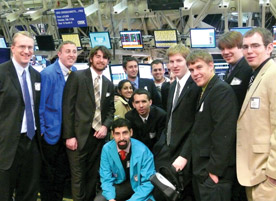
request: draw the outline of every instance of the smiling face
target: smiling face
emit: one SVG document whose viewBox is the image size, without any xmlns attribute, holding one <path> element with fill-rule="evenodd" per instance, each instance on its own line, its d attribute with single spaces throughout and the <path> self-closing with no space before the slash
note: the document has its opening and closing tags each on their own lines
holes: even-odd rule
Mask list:
<svg viewBox="0 0 276 201">
<path fill-rule="evenodd" d="M 199 87 L 203 87 L 207 85 L 209 81 L 214 75 L 214 66 L 212 62 L 208 63 L 208 64 L 202 60 L 200 59 L 199 59 L 194 62 L 190 64 L 189 65 L 188 67 L 191 73 L 191 76 L 192 78 Z"/>
<path fill-rule="evenodd" d="M 23 67 L 26 67 L 29 63 L 34 51 L 34 40 L 31 38 L 21 34 L 19 34 L 15 39 L 14 37 L 14 41 L 11 47 L 12 54 L 14 59 Z"/>
<path fill-rule="evenodd" d="M 178 53 L 179 54 L 176 54 L 169 56 L 169 65 L 172 73 L 179 79 L 180 79 L 187 73 L 188 69 L 187 70 L 186 60 L 182 55 Z"/>
<path fill-rule="evenodd" d="M 133 93 L 133 89 L 131 83 L 129 82 L 125 82 L 122 87 L 120 91 L 119 92 L 124 98 L 129 99 L 130 99 Z"/>
<path fill-rule="evenodd" d="M 68 68 L 69 69 L 71 68 L 76 61 L 77 57 L 77 47 L 73 44 L 65 44 L 65 46 L 64 44 L 58 53 L 58 56 L 62 64 Z"/>
<path fill-rule="evenodd" d="M 265 46 L 262 38 L 260 34 L 258 33 L 254 33 L 252 36 L 244 37 L 243 42 L 243 53 L 245 58 L 250 66 L 254 69 L 258 68 L 266 59 L 270 58 L 270 55 L 273 49 L 273 45 L 274 44 L 270 43 L 266 46 Z"/>
<path fill-rule="evenodd" d="M 153 64 L 152 67 L 152 74 L 153 76 L 155 81 L 157 82 L 161 82 L 164 78 L 165 71 L 163 67 L 163 64 L 161 63 L 156 63 L 158 64 Z"/>
<path fill-rule="evenodd" d="M 122 126 L 124 127 L 118 127 L 113 130 L 115 131 L 112 131 L 112 135 L 119 149 L 123 150 L 127 148 L 130 142 L 130 138 L 131 138 L 133 132 L 131 128 L 130 131 L 127 126 Z"/>
<path fill-rule="evenodd" d="M 137 76 L 138 72 L 138 64 L 137 62 L 133 60 L 134 61 L 128 61 L 125 68 L 124 69 L 125 72 L 130 80 L 135 80 Z"/>
<path fill-rule="evenodd" d="M 93 69 L 98 73 L 102 73 L 102 72 L 106 67 L 109 61 L 107 57 L 106 58 L 101 50 L 98 50 L 96 54 L 91 58 L 90 57 L 90 62 Z"/>
<path fill-rule="evenodd" d="M 243 57 L 243 51 L 240 47 L 239 49 L 236 45 L 236 47 L 229 48 L 225 47 L 221 48 L 221 52 L 222 56 L 228 64 L 234 65 L 235 64 Z"/>
</svg>

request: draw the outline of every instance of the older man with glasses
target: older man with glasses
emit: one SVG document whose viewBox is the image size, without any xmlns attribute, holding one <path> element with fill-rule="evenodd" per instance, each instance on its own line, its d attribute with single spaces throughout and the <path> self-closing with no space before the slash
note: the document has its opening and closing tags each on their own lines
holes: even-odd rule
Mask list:
<svg viewBox="0 0 276 201">
<path fill-rule="evenodd" d="M 262 28 L 255 28 L 245 33 L 243 40 L 243 53 L 248 63 L 252 68 L 253 72 L 249 84 L 247 93 L 240 112 L 237 127 L 237 175 L 239 183 L 246 187 L 246 193 L 249 201 L 276 201 L 276 79 L 276 65 L 270 57 L 273 50 L 273 38 L 271 33 L 269 30 Z"/>
</svg>

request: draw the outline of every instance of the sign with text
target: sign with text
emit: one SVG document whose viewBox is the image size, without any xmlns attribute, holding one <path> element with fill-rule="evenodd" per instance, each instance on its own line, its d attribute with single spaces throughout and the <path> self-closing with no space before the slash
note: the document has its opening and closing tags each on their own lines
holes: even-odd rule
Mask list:
<svg viewBox="0 0 276 201">
<path fill-rule="evenodd" d="M 56 19 L 58 28 L 63 28 L 82 27 L 86 27 L 87 25 L 86 17 L 83 6 L 78 8 L 60 9 L 56 9 L 55 12 Z"/>
</svg>

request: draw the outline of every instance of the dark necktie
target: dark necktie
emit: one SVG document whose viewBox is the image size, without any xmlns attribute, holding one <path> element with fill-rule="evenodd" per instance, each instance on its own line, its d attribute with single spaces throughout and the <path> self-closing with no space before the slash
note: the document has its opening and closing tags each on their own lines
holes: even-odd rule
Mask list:
<svg viewBox="0 0 276 201">
<path fill-rule="evenodd" d="M 250 78 L 248 86 L 248 91 L 250 89 L 251 85 L 252 85 L 255 78 L 255 75 L 253 73 Z"/>
<path fill-rule="evenodd" d="M 173 101 L 173 105 L 171 109 L 171 112 L 168 124 L 167 131 L 167 139 L 166 139 L 168 147 L 170 145 L 171 137 L 172 120 L 172 116 L 173 110 L 175 107 L 179 97 L 180 88 L 180 84 L 181 83 L 177 82 L 176 89 L 176 93 Z"/>
<path fill-rule="evenodd" d="M 119 152 L 121 160 L 125 160 L 126 158 L 126 152 L 123 150 L 119 151 Z"/>
<path fill-rule="evenodd" d="M 23 81 L 23 90 L 24 94 L 25 108 L 26 113 L 27 127 L 27 136 L 32 140 L 35 134 L 34 124 L 34 120 L 33 115 L 31 102 L 30 95 L 26 79 L 26 71 L 24 70 L 22 75 Z"/>
</svg>

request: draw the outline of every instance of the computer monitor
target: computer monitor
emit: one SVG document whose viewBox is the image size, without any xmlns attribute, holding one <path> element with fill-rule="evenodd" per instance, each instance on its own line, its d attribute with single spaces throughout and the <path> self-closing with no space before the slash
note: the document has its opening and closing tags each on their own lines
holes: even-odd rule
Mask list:
<svg viewBox="0 0 276 201">
<path fill-rule="evenodd" d="M 191 48 L 215 48 L 216 46 L 215 29 L 213 28 L 194 28 L 190 29 L 190 34 Z"/>
<path fill-rule="evenodd" d="M 124 79 L 127 79 L 127 76 L 124 71 L 122 64 L 116 64 L 114 65 L 110 65 L 111 74 L 112 80 L 114 85 L 118 85 L 119 82 Z"/>
<path fill-rule="evenodd" d="M 252 27 L 234 27 L 229 29 L 231 30 L 229 31 L 235 31 L 239 32 L 243 35 L 248 31 L 252 29 Z"/>
<path fill-rule="evenodd" d="M 7 48 L 7 45 L 5 39 L 2 37 L 0 37 L 0 48 Z"/>
<path fill-rule="evenodd" d="M 1 54 L 0 59 L 0 64 L 10 60 L 10 48 L 0 48 L 0 56 Z"/>
<path fill-rule="evenodd" d="M 38 48 L 41 51 L 55 51 L 55 46 L 54 42 L 53 37 L 52 35 L 38 35 L 36 36 L 35 36 Z"/>
<path fill-rule="evenodd" d="M 71 33 L 73 34 L 61 34 L 62 41 L 71 41 L 75 43 L 77 47 L 78 50 L 82 49 L 82 46 L 79 34 L 75 33 Z"/>
<path fill-rule="evenodd" d="M 215 62 L 214 65 L 215 70 L 215 74 L 217 74 L 220 79 L 224 80 L 225 75 L 227 70 L 228 70 L 229 66 L 228 63 L 224 62 Z"/>
<path fill-rule="evenodd" d="M 173 30 L 156 30 L 154 31 L 154 35 L 155 47 L 158 48 L 168 48 L 173 45 L 177 44 L 177 33 L 175 29 L 171 29 Z"/>
<path fill-rule="evenodd" d="M 109 49 L 113 48 L 111 47 L 111 43 L 110 39 L 109 32 L 92 32 L 90 33 L 89 34 L 89 35 L 91 43 L 92 48 L 94 48 L 96 46 L 102 45 Z"/>
<path fill-rule="evenodd" d="M 140 78 L 144 78 L 153 79 L 153 77 L 151 73 L 151 65 L 149 64 L 139 64 L 139 76 Z"/>
<path fill-rule="evenodd" d="M 121 40 L 122 48 L 127 49 L 141 49 L 143 48 L 143 44 L 141 31 L 137 30 L 133 31 L 120 31 L 120 36 Z"/>
</svg>

